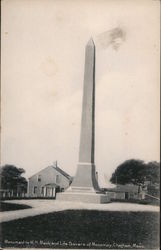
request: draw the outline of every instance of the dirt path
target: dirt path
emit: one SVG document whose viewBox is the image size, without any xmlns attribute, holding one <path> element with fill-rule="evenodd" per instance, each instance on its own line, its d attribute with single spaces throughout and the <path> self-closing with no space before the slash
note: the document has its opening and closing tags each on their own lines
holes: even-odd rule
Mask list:
<svg viewBox="0 0 161 250">
<path fill-rule="evenodd" d="M 32 208 L 21 210 L 2 212 L 0 212 L 0 222 L 5 222 L 22 218 L 39 215 L 42 214 L 46 214 L 52 212 L 67 210 L 72 209 L 83 209 L 92 210 L 113 211 L 144 211 L 155 212 L 159 212 L 159 207 L 157 206 L 146 205 L 129 203 L 118 203 L 96 204 L 85 203 L 71 202 L 67 202 L 52 200 L 14 200 L 10 201 L 5 201 L 9 203 L 24 204 L 31 206 Z"/>
</svg>

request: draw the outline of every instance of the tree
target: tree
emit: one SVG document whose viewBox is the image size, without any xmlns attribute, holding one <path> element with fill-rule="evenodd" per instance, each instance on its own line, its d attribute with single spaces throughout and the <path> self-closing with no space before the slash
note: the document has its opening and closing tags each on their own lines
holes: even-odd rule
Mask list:
<svg viewBox="0 0 161 250">
<path fill-rule="evenodd" d="M 151 162 L 150 162 L 146 164 L 145 175 L 146 173 L 146 179 L 150 181 L 151 181 L 152 184 L 159 184 L 160 182 L 160 163 L 159 163 L 155 161 Z"/>
<path fill-rule="evenodd" d="M 5 165 L 0 168 L 0 188 L 3 189 L 12 190 L 16 192 L 18 192 L 18 189 L 22 188 L 20 189 L 24 192 L 28 191 L 27 190 L 27 179 L 22 176 L 21 175 L 25 173 L 25 170 L 22 168 L 17 168 L 16 166 L 12 165 Z"/>
<path fill-rule="evenodd" d="M 144 161 L 140 160 L 131 159 L 126 161 L 117 167 L 110 180 L 112 183 L 116 184 L 126 184 L 130 183 L 138 185 L 143 185 L 146 180 L 150 181 L 153 183 L 159 183 L 159 176 L 160 164 L 156 162 L 152 162 L 146 163 Z"/>
</svg>

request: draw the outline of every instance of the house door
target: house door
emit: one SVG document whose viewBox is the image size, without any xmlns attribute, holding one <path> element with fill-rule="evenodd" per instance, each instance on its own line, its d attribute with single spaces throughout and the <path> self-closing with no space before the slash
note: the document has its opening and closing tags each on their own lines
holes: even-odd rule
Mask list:
<svg viewBox="0 0 161 250">
<path fill-rule="evenodd" d="M 125 200 L 128 200 L 129 197 L 128 192 L 125 192 Z"/>
</svg>

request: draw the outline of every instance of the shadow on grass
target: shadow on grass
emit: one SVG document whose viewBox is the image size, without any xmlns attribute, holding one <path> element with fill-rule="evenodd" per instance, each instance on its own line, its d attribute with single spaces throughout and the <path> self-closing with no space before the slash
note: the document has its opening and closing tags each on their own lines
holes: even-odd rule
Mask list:
<svg viewBox="0 0 161 250">
<path fill-rule="evenodd" d="M 147 205 L 160 206 L 160 200 L 155 199 L 151 199 L 147 200 L 148 199 L 144 200 L 129 199 L 128 200 L 118 199 L 111 199 L 112 202 L 127 203 L 140 204 Z"/>
<path fill-rule="evenodd" d="M 26 205 L 16 204 L 10 203 L 0 202 L 0 212 L 11 211 L 25 209 L 32 208 L 30 206 Z"/>
<path fill-rule="evenodd" d="M 159 214 L 154 212 L 124 212 L 102 211 L 74 210 L 68 210 L 66 211 L 56 212 L 17 220 L 9 222 L 2 223 L 2 247 L 38 247 L 57 248 L 61 247 L 72 248 L 76 247 L 83 248 L 121 248 L 120 245 L 128 246 L 128 248 L 133 248 L 133 246 L 140 246 L 140 248 L 157 248 L 159 239 Z"/>
</svg>

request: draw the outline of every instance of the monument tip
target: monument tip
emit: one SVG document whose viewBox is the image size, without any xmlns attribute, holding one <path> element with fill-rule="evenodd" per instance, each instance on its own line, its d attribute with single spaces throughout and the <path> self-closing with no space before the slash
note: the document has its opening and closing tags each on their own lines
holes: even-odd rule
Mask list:
<svg viewBox="0 0 161 250">
<path fill-rule="evenodd" d="M 91 37 L 87 44 L 87 46 L 95 46 L 94 42 L 92 37 Z"/>
</svg>

